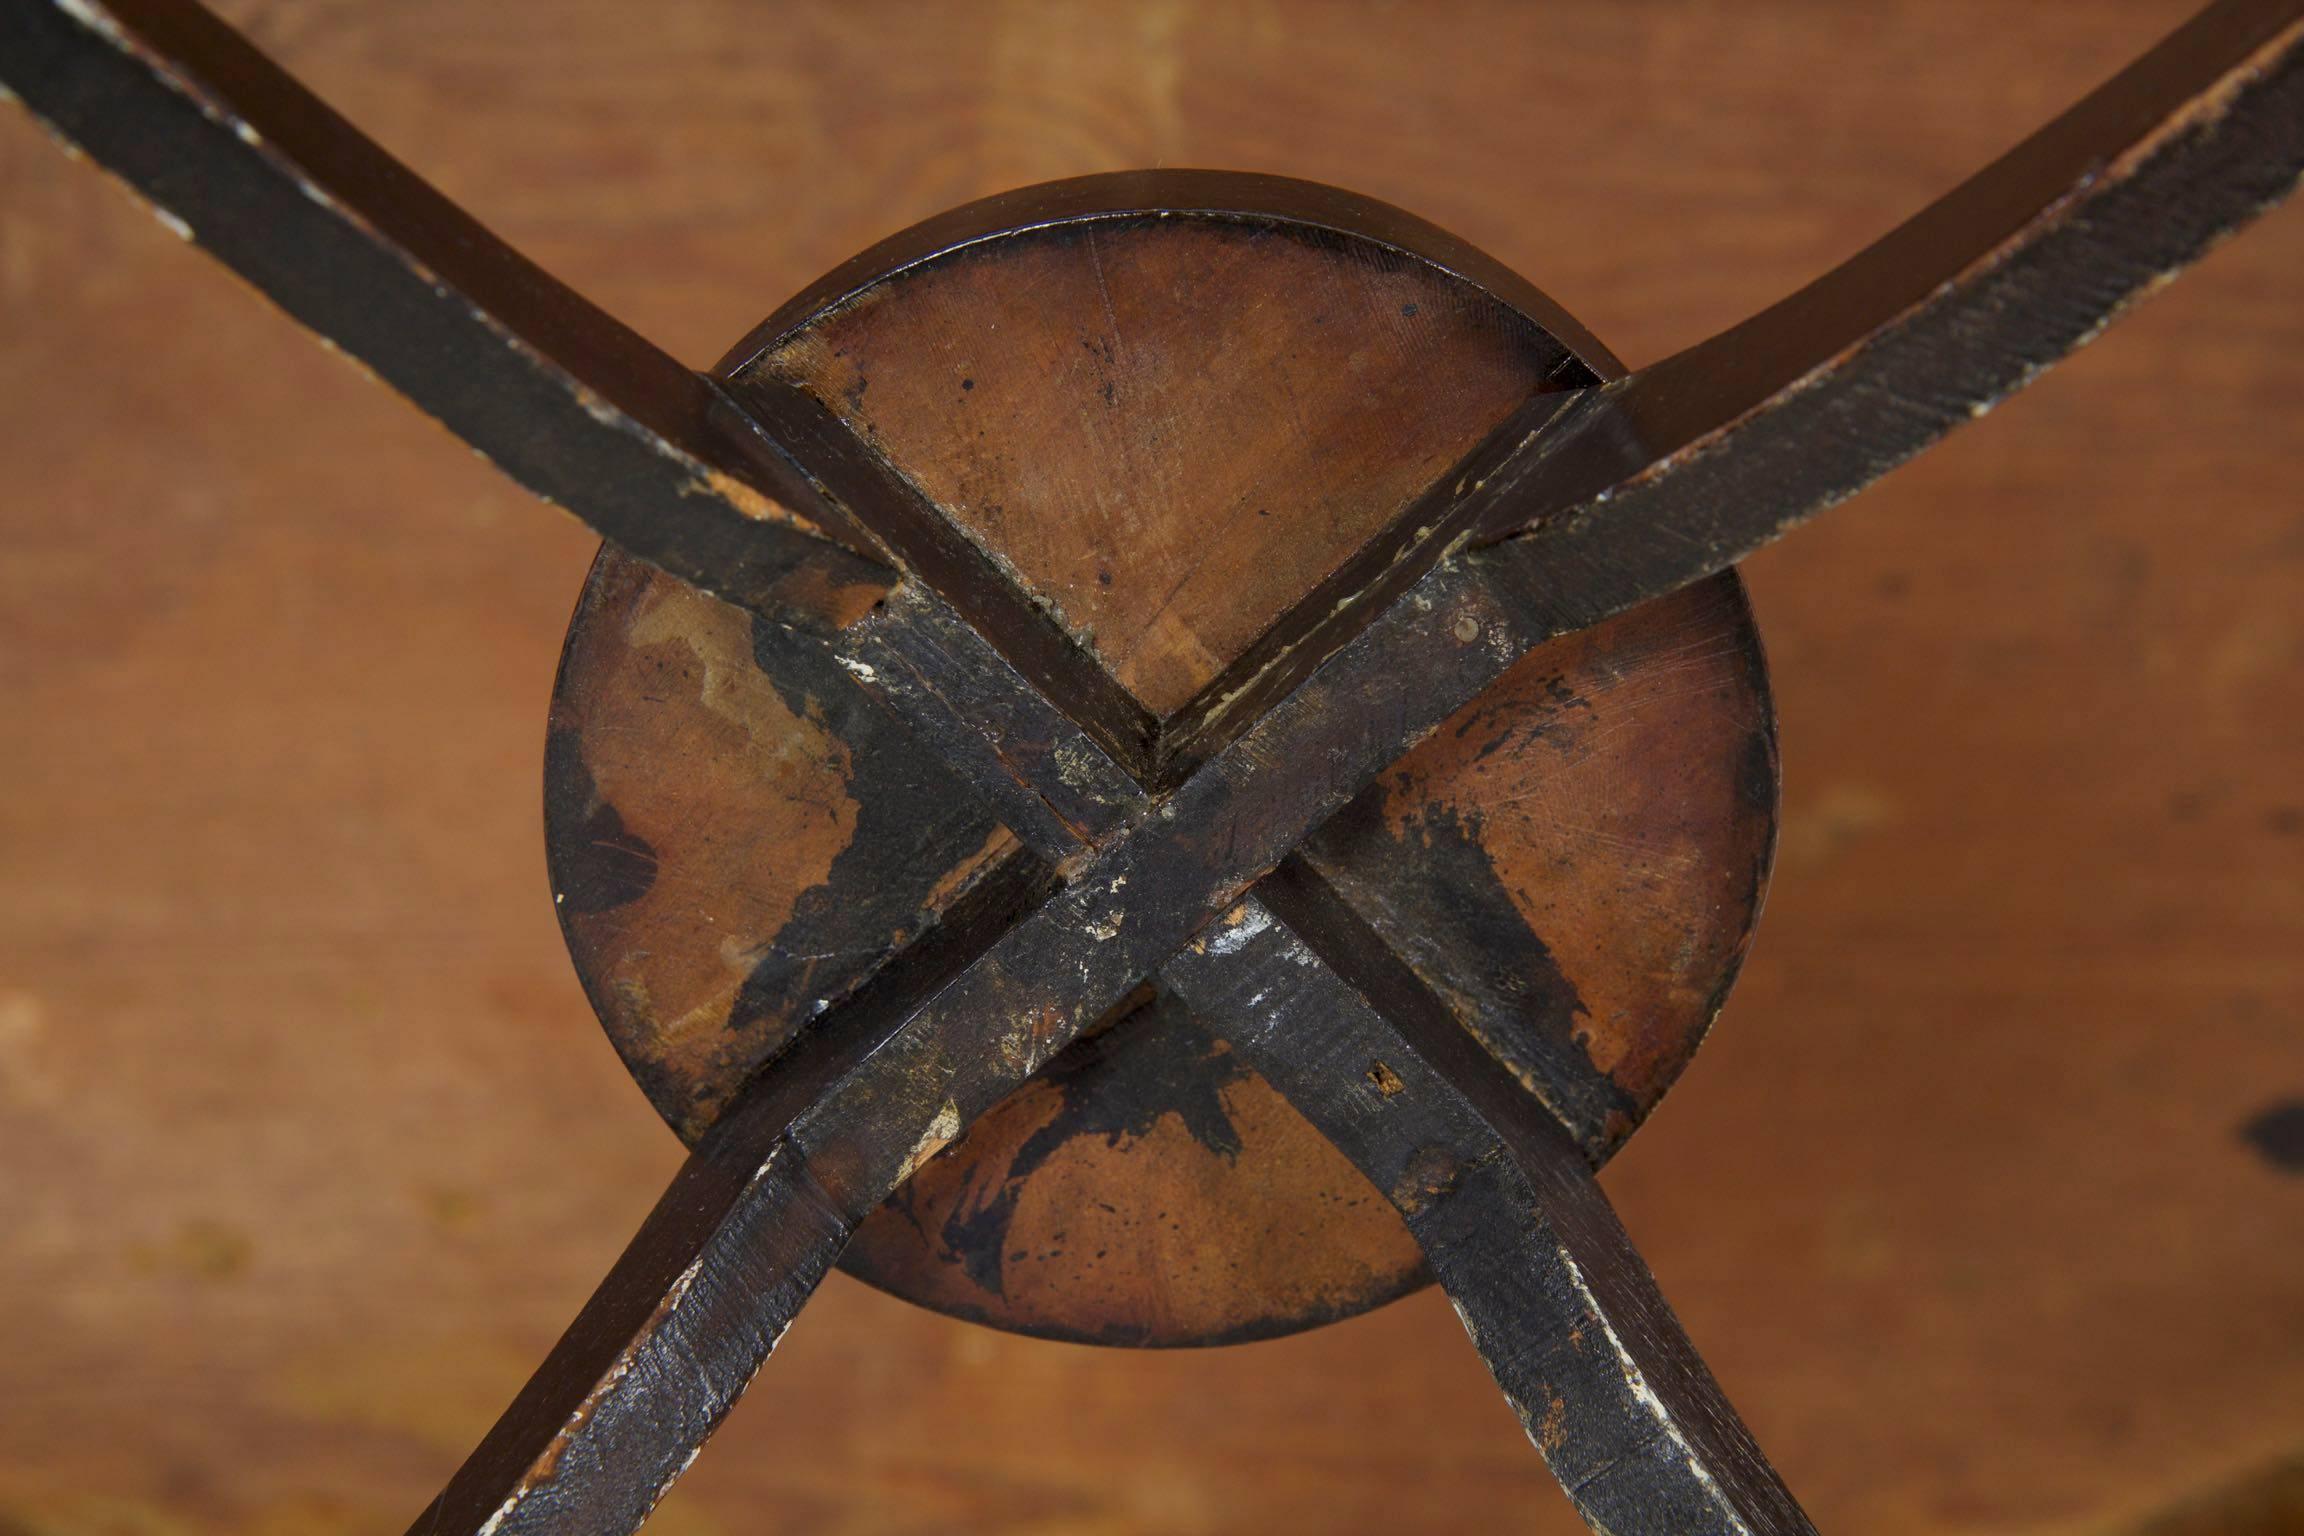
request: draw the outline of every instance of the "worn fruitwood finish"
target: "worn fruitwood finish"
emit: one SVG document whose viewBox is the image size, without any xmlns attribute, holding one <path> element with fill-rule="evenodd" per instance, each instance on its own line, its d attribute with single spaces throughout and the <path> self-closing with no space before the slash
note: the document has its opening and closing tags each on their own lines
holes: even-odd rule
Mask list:
<svg viewBox="0 0 2304 1536">
<path fill-rule="evenodd" d="M 1167 619 L 1104 659 L 1125 677 L 1184 672 L 1190 684 L 1144 703 L 1179 707 L 1275 617 L 1398 516 L 1415 489 L 1477 436 L 1456 411 L 1502 416 L 1526 395 L 1594 376 L 1542 323 L 1557 310 L 1508 277 L 1476 284 L 1495 264 L 1393 212 L 1329 190 L 1239 185 L 1222 213 L 1128 214 L 1115 188 L 1085 212 L 1009 233 L 986 226 L 1020 216 L 1013 198 L 893 238 L 813 315 L 786 312 L 737 373 L 822 364 L 811 386 L 1004 568 L 1101 572 L 1077 585 L 1117 606 L 1157 587 Z M 608 555 L 577 618 L 561 683 L 547 829 L 573 952 L 604 1023 L 660 1110 L 693 1141 L 745 1079 L 885 954 L 921 931 L 998 845 L 997 823 L 813 648 Z M 1321 846 L 1395 944 L 1409 945 L 1599 1160 L 1621 1143 L 1685 1062 L 1720 1005 L 1757 913 L 1774 812 L 1775 763 L 1756 637 L 1732 576 L 1527 659 L 1324 833 Z M 925 1168 L 861 1231 L 844 1264 L 877 1284 L 973 1319 L 1071 1339 L 1165 1345 L 1240 1340 L 1336 1320 L 1422 1283 L 1422 1258 L 1334 1151 L 1171 1000 L 1130 999 L 1078 1050 Z M 1165 195 L 1185 209 L 1220 182 L 1183 177 Z M 1177 625 L 1237 638 L 1220 654 Z"/>
<path fill-rule="evenodd" d="M 1014 838 L 813 646 L 635 562 L 607 555 L 596 567 L 571 630 L 546 756 L 546 831 L 555 902 L 594 1004 L 634 1075 L 672 1125 L 693 1142 L 758 1066 L 790 1045 L 798 1028 L 872 974 L 884 954 L 940 921 L 955 902 L 1017 847 Z"/>
<path fill-rule="evenodd" d="M 1638 386 L 1568 397 L 1569 432 L 1546 438 L 1564 392 L 1534 395 L 1402 515 L 1397 557 L 1203 719 L 1217 728 L 1159 804 L 1067 866 L 1068 882 L 887 1033 L 876 1011 L 868 1027 L 919 1074 L 894 1101 L 868 1069 L 839 1080 L 820 1103 L 880 1116 L 865 1137 L 830 1148 L 845 1174 L 825 1245 L 837 1251 L 869 1190 L 892 1194 L 923 1158 L 1060 1051 L 1202 924 L 1400 754 L 1537 645 L 1709 573 L 1887 469 L 2085 340 L 2112 311 L 2292 185 L 2304 159 L 2304 131 L 2293 119 L 2304 25 L 2292 5 L 2215 6 L 2115 83 L 1919 221 L 1929 238 L 1882 243 L 1931 264 L 1937 279 L 1876 283 L 1878 348 L 1858 348 L 1815 390 L 1806 371 L 1782 382 L 1757 420 L 1794 420 L 1815 401 L 1841 401 L 1876 438 L 1841 438 L 1785 470 L 1770 497 L 1748 505 L 1705 502 L 1703 476 L 1649 497 L 1645 467 L 1625 481 L 1632 520 L 1595 503 L 1519 529 L 1511 520 L 1551 442 L 1610 441 L 1609 405 Z M 549 1410 L 558 1402 L 623 1404 L 645 1389 L 678 1390 L 679 1382 L 632 1368 L 690 1332 L 686 1314 L 716 1309 L 735 1278 L 712 1262 L 713 1251 L 779 1199 L 784 1174 L 730 1204 L 710 1232 L 669 1232 L 709 1281 L 670 1292 L 626 1342 L 610 1331 L 576 1328 L 426 1519 L 455 1526 L 583 1509 L 606 1529 L 645 1509 L 684 1465 L 678 1433 L 626 1448 L 623 1477 L 567 1454 L 597 1409 L 564 1423 Z M 888 539 L 891 519 L 869 514 L 849 485 L 885 497 L 874 466 L 844 463 L 817 469 L 814 481 Z M 769 1114 L 744 1130 L 764 1178 L 800 1132 L 799 1123 Z M 641 1241 L 596 1298 L 597 1309 L 677 1260 Z M 2053 185 L 2071 139 L 2091 135 L 2118 175 L 2084 163 L 2076 186 Z M 2054 193 L 2010 248 L 1999 218 L 2046 181 Z M 781 1324 L 739 1343 L 714 1335 L 729 1365 L 765 1358 Z M 2168 200 L 2172 217 L 2087 222 L 2080 213 L 2117 214 L 2129 198 Z M 726 1407 L 720 1382 L 697 1381 L 687 1410 L 708 1427 Z M 2071 279 L 2048 308 L 2010 303 L 2029 283 L 2063 270 Z M 1048 766 L 1007 744 L 1000 767 L 1027 782 Z M 747 1100 L 773 1096 L 771 1071 L 736 1101 L 722 1124 L 748 1121 Z M 1732 449 L 1692 457 L 1712 473 L 1746 463 Z M 1750 385 L 1731 368 L 1713 380 L 1725 395 Z M 1763 461 L 1771 435 L 1764 429 L 1741 437 Z M 848 1034 L 836 1009 L 821 1032 L 835 1041 Z M 1999 345 L 1985 364 L 1970 356 L 1978 343 Z M 1906 313 L 1907 285 L 1930 300 Z M 1501 541 L 1459 556 L 1483 532 Z M 1946 371 L 1913 375 L 1932 356 Z M 909 710 L 908 690 L 881 697 Z"/>
<path fill-rule="evenodd" d="M 970 246 L 858 292 L 745 367 L 796 381 L 834 409 L 988 552 L 1156 716 L 1173 715 L 1530 393 L 1593 377 L 1561 343 L 1467 280 L 1382 244 L 1243 211 L 1241 217 L 1073 220 Z"/>
<path fill-rule="evenodd" d="M 1252 806 L 1260 791 L 1266 798 L 1278 792 L 1282 803 L 1297 807 L 1321 802 L 1327 792 L 1305 786 L 1273 786 L 1238 782 L 1236 776 L 1229 780 L 1222 776 L 1223 765 L 1237 760 L 1235 750 L 1244 750 L 1253 755 L 1257 747 L 1257 738 L 1276 717 L 1281 720 L 1281 734 L 1272 745 L 1286 739 L 1286 717 L 1290 712 L 1293 699 L 1281 704 L 1274 715 L 1268 715 L 1256 726 L 1241 726 L 1248 733 L 1208 759 L 1209 767 L 1218 771 L 1213 779 L 1205 773 L 1186 782 L 1178 793 L 1178 800 L 1192 802 L 1194 807 L 1231 817 L 1243 809 L 1240 801 L 1245 798 Z M 1343 669 L 1364 681 L 1369 676 L 1360 664 L 1372 643 L 1397 645 L 1414 642 L 1432 643 L 1437 638 L 1430 626 L 1409 625 L 1404 631 L 1381 620 L 1372 629 L 1353 642 L 1337 660 L 1346 664 Z M 2200 193 L 2204 201 L 2194 206 L 2206 208 L 2212 217 L 2218 198 L 2244 194 L 2247 189 L 2245 180 L 2221 179 L 2213 173 L 2219 168 L 2212 158 L 2204 165 L 2196 162 L 2186 167 L 2183 155 L 2159 157 L 2162 162 L 2174 161 L 2179 167 L 2199 173 L 2186 183 L 2186 193 Z M 1167 856 L 1156 839 L 1148 843 L 1141 837 L 1121 836 L 1116 839 L 1096 864 L 1134 864 L 1141 869 L 1143 860 L 1153 860 L 1156 867 Z M 2237 103 L 2261 108 L 2267 93 L 2249 89 L 2269 79 L 2277 83 L 2278 75 L 2275 70 L 2242 80 L 2228 98 L 2216 101 L 2217 113 L 2232 109 L 2222 117 L 2212 114 L 2208 120 L 2211 131 L 2219 129 L 2223 121 L 2243 115 Z M 2165 249 L 2168 256 L 2178 258 L 2190 252 L 2186 241 L 2192 239 L 2179 219 L 2173 233 L 2177 239 Z M 1511 468 L 1520 451 L 1512 439 L 1502 441 L 1503 456 L 1496 461 L 1502 467 Z M 1459 611 L 1458 617 L 1471 617 L 1478 621 L 1477 595 L 1464 593 L 1458 588 L 1451 594 L 1466 600 L 1472 607 Z M 2092 254 L 2084 240 L 2078 247 L 2067 247 L 2067 258 L 2086 262 Z M 1451 575 L 1444 563 L 1436 574 L 1445 589 Z M 1516 639 L 1528 632 L 1523 629 L 1516 633 L 1507 622 L 1502 632 L 1509 638 Z M 2140 266 L 2158 258 L 2148 248 L 2138 258 Z M 2224 20 L 2236 14 L 2245 15 L 2245 7 L 2225 8 Z M 2051 326 L 2044 339 L 2053 345 L 2058 333 Z M 1092 916 L 1088 910 L 1063 914 L 1075 918 Z M 1494 615 L 1501 623 L 1512 616 L 1508 610 Z M 2181 66 L 2183 49 L 2174 50 L 2176 64 Z M 1819 487 L 1819 494 L 1832 494 L 1831 487 L 1827 484 Z M 1347 759 L 1359 756 L 1358 748 L 1346 750 Z M 1015 932 L 1019 934 L 1036 925 L 1029 921 Z M 1523 591 L 1507 595 L 1523 599 L 1530 594 Z M 1214 787 L 1201 793 L 1200 785 L 1210 782 Z M 2138 177 L 2140 183 L 2150 185 L 2150 177 Z M 1335 638 L 1340 641 L 1349 637 L 1340 631 Z M 2155 167 L 2165 172 L 2169 165 L 2163 163 Z M 725 1335 L 719 1335 L 715 1342 L 726 1343 Z M 2208 62 L 2223 67 L 2212 56 Z M 741 1116 L 732 1113 L 727 1119 L 736 1120 Z M 1499 568 L 1491 564 L 1487 569 L 1492 573 Z M 2269 98 L 2278 101 L 2276 89 Z M 1312 797 L 1308 802 L 1303 797 L 1308 791 Z M 1373 750 L 1373 742 L 1365 742 L 1368 749 Z M 2044 241 L 2042 246 L 2053 246 L 2053 242 Z M 2216 29 L 2212 27 L 2206 30 L 2212 36 Z M 2205 136 L 2213 138 L 2217 135 L 2212 131 Z M 2171 71 L 2181 77 L 2179 68 Z M 1556 601 L 1552 610 L 1558 614 Z M 754 1104 L 765 1101 L 754 1099 Z"/>
<path fill-rule="evenodd" d="M 1596 1159 L 1617 1147 L 1685 1063 L 1724 996 L 1755 916 L 1773 821 L 1774 764 L 1762 671 L 1733 582 L 1703 587 L 1531 656 L 1369 791 L 1310 846 L 1388 936 L 1465 1002 L 1465 1018 L 1567 1118 Z M 728 608 L 611 558 L 603 560 L 570 638 L 547 801 L 558 901 L 580 971 L 612 1038 L 661 1112 L 692 1141 L 745 1078 L 884 953 L 923 929 L 1007 842 L 919 749 L 888 729 L 846 678 Z M 1335 1319 L 1420 1283 L 1423 1264 L 1330 1150 L 1188 1018 L 1132 999 L 1071 1057 L 928 1166 L 860 1234 L 845 1263 L 874 1282 L 976 1320 L 1101 1342 L 1172 1344 L 1250 1337 Z M 771 733 L 765 746 L 727 724 L 734 715 Z"/>
</svg>

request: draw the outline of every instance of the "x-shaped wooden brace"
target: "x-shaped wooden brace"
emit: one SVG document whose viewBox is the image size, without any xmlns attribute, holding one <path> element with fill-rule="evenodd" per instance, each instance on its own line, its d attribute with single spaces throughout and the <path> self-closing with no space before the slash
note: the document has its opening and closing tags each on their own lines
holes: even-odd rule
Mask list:
<svg viewBox="0 0 2304 1536">
<path fill-rule="evenodd" d="M 729 1104 L 545 1365 L 415 1528 L 420 1531 L 629 1531 L 689 1461 L 869 1210 L 1148 975 L 1178 992 L 1383 1189 L 1395 1197 L 1506 1393 L 1589 1522 L 1615 1533 L 1808 1529 L 1680 1333 L 1570 1138 L 1291 850 L 1360 788 L 1531 648 L 1712 573 L 1887 471 L 2089 338 L 2121 308 L 2291 188 L 2304 166 L 2304 0 L 2223 0 L 2018 149 L 1822 280 L 1713 340 L 1602 388 L 1537 395 L 1428 492 L 1333 600 L 1301 606 L 1252 652 L 1238 688 L 1167 732 L 1156 750 L 1126 703 L 833 418 L 765 377 L 694 375 L 524 262 L 187 0 L 0 0 L 0 79 L 56 131 L 156 202 L 166 218 L 535 489 L 629 552 L 752 612 L 819 636 L 851 676 L 980 789 L 1025 846 L 948 919 L 894 953 Z M 1370 1059 L 1388 1063 L 1390 1093 L 1364 1081 Z"/>
</svg>

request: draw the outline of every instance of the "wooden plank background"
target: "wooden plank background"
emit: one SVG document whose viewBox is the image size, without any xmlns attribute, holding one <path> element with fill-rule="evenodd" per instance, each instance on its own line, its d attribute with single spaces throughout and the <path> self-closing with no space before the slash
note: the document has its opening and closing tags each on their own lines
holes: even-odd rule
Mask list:
<svg viewBox="0 0 2304 1536">
<path fill-rule="evenodd" d="M 622 1243 L 678 1156 L 588 1017 L 551 920 L 538 833 L 542 716 L 559 637 L 593 543 L 302 335 L 20 118 L 0 117 L 0 1503 L 5 1536 L 397 1532 L 496 1412 Z M 1711 1047 L 1607 1181 L 1698 1341 L 1824 1528 L 1881 1535 L 2304 1531 L 2304 1147 L 2246 1131 L 2304 1087 L 2304 211 L 2261 225 L 2019 401 L 1747 569 L 1777 670 L 1788 782 L 1783 860 L 1754 961 Z M 973 195 L 1053 176 L 1152 163 L 1263 169 L 1340 183 L 1423 212 L 1530 274 L 1636 365 L 1700 338 L 1846 255 L 2147 46 L 2187 0 L 1457 4 L 809 4 L 234 0 L 228 14 L 369 130 L 543 262 L 684 358 L 704 364 L 788 293 L 876 236 Z M 1217 1352 L 1135 1355 L 1028 1342 L 945 1322 L 835 1277 L 653 1528 L 669 1533 L 1570 1532 L 1573 1520 L 1434 1294 L 1306 1338 Z"/>
</svg>

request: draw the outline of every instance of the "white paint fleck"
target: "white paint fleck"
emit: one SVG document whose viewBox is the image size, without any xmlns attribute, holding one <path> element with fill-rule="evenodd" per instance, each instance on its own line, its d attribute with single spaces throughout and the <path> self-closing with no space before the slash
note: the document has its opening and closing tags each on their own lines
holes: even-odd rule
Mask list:
<svg viewBox="0 0 2304 1536">
<path fill-rule="evenodd" d="M 1270 918 L 1260 905 L 1242 908 L 1240 915 L 1208 939 L 1207 952 L 1218 955 L 1229 955 L 1237 953 L 1270 926 Z"/>
<path fill-rule="evenodd" d="M 1448 1296 L 1449 1303 L 1476 1349 L 1481 1348 L 1481 1336 L 1480 1331 L 1473 1317 L 1456 1297 Z"/>
<path fill-rule="evenodd" d="M 107 10 L 86 0 L 56 0 L 57 8 L 84 26 L 117 43 L 124 42 L 123 34 L 117 22 Z"/>
<path fill-rule="evenodd" d="M 847 657 L 837 657 L 838 664 L 853 677 L 866 684 L 874 684 L 878 682 L 878 675 L 876 669 L 870 665 Z"/>
<path fill-rule="evenodd" d="M 1068 784 L 1078 787 L 1094 787 L 1098 777 L 1098 766 L 1101 755 L 1085 742 L 1075 739 L 1059 744 L 1053 756 L 1059 776 Z"/>
<path fill-rule="evenodd" d="M 182 218 L 169 210 L 154 204 L 152 208 L 153 215 L 163 226 L 180 239 L 190 243 L 196 238 L 191 225 Z"/>
<path fill-rule="evenodd" d="M 338 210 L 339 206 L 336 200 L 324 189 L 315 183 L 299 177 L 297 183 L 300 192 L 310 201 L 333 212 Z"/>
</svg>

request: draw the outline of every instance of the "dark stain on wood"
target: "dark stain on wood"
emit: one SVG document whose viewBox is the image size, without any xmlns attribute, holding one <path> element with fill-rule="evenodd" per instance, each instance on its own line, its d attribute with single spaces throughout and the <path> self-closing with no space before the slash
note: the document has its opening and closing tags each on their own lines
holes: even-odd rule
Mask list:
<svg viewBox="0 0 2304 1536">
<path fill-rule="evenodd" d="M 2239 1129 L 2240 1140 L 2268 1166 L 2286 1174 L 2304 1176 L 2304 1098 L 2289 1098 L 2273 1103 L 2251 1118 Z"/>
<path fill-rule="evenodd" d="M 1596 1531 L 1749 1533 L 1753 1536 L 1814 1536 L 1810 1525 L 1711 1378 L 1595 1181 L 1584 1151 L 1329 887 L 1304 860 L 1287 859 L 1229 917 L 1222 944 L 1209 937 L 1179 953 L 1162 971 L 1386 1193 L 1422 1246 L 1498 1384 L 1576 1508 Z M 1392 1062 L 1401 1086 L 1389 1094 L 1348 1069 L 1375 1052 Z"/>
<path fill-rule="evenodd" d="M 972 557 L 1059 584 L 1076 641 L 1121 667 L 1101 636 L 1134 634 L 1124 654 L 1179 681 L 1146 701 L 1175 706 L 1272 640 L 1275 607 L 1396 565 L 1406 503 L 1493 419 L 1533 393 L 1594 376 L 1536 317 L 1550 306 L 1502 277 L 1492 292 L 1393 243 L 1226 219 L 1116 219 L 981 240 L 848 291 L 730 372 L 738 396 L 817 440 L 841 411 L 889 463 L 815 454 L 863 522 L 964 578 Z M 1595 1160 L 1621 1142 L 1686 1058 L 1724 995 L 1758 900 L 1753 858 L 1773 829 L 1775 762 L 1756 638 L 1732 575 L 1639 618 L 1538 650 L 1314 840 L 1322 864 L 1549 1102 Z M 953 1313 L 1049 1337 L 1163 1346 L 1269 1336 L 1373 1306 L 1429 1279 L 1416 1247 L 1328 1144 L 1166 998 L 1137 999 L 966 1133 L 861 1230 L 841 1262 L 855 1275 Z M 701 834 L 669 753 L 626 816 L 686 830 L 662 855 L 696 926 L 721 937 L 682 963 L 716 980 L 733 935 L 753 966 L 733 1000 L 675 969 L 644 925 L 569 922 L 580 966 L 628 1060 L 683 1063 L 691 1081 L 656 1076 L 651 1094 L 692 1137 L 737 1081 L 805 1024 L 837 951 L 899 945 L 921 922 L 919 884 L 891 874 L 985 856 L 986 822 L 908 829 L 911 820 L 973 797 L 806 640 L 761 623 L 740 682 L 780 701 L 796 758 L 826 769 L 720 792 L 741 814 Z M 1009 706 L 980 686 L 1006 666 L 948 612 L 901 593 L 851 647 L 882 699 L 962 738 Z M 1063 777 L 1065 748 L 1028 709 L 992 731 L 1005 755 L 970 780 L 1044 858 L 1143 800 L 1124 777 L 1089 801 Z M 709 681 L 572 659 L 608 640 L 590 598 L 571 636 L 562 712 L 598 713 L 607 757 L 694 735 L 713 704 Z M 666 1049 L 667 1027 L 604 977 L 639 969 L 653 995 L 713 998 L 715 1050 Z M 714 882 L 759 886 L 764 862 L 805 868 L 776 921 L 718 910 Z M 720 611 L 688 604 L 683 657 L 712 651 Z M 1156 587 L 1174 629 L 1126 617 Z M 938 500 L 920 504 L 887 483 L 890 465 Z M 671 638 L 655 598 L 650 644 Z M 553 833 L 572 863 L 580 830 Z M 1210 328 L 1207 306 L 1247 319 Z M 815 830 L 832 807 L 841 842 Z"/>
<path fill-rule="evenodd" d="M 1005 1293 L 1001 1270 L 1007 1258 L 1029 1258 L 1027 1251 L 1008 1252 L 1016 1204 L 1023 1187 L 1050 1158 L 1077 1138 L 1099 1138 L 1107 1149 L 1145 1138 L 1161 1119 L 1170 1115 L 1201 1150 L 1229 1164 L 1238 1160 L 1242 1139 L 1224 1104 L 1224 1093 L 1245 1074 L 1226 1046 L 1195 1029 L 1188 1011 L 1155 989 L 1146 988 L 1119 1009 L 1120 1016 L 1106 1032 L 1081 1041 L 1053 1060 L 1045 1076 L 1058 1101 L 1056 1112 L 1027 1136 L 995 1183 L 980 1187 L 972 1177 L 966 1199 L 939 1224 L 936 1236 L 973 1281 L 996 1296 Z M 1135 1079 L 1097 1071 L 1117 1030 L 1148 1035 L 1142 1060 L 1162 1069 Z M 1050 1248 L 1041 1257 L 1060 1257 L 1062 1248 Z"/>
<path fill-rule="evenodd" d="M 761 372 L 805 385 L 883 453 L 1156 715 L 1172 714 L 1475 443 L 1486 429 L 1568 360 L 1557 340 L 1473 283 L 1386 246 L 1321 231 L 1235 220 L 1158 219 L 1058 225 L 968 246 L 845 300 L 731 382 L 741 395 Z"/>
<path fill-rule="evenodd" d="M 582 755 L 581 739 L 573 729 L 553 729 L 547 733 L 545 791 L 548 803 L 581 810 L 560 847 L 556 899 L 570 914 L 588 916 L 612 910 L 643 898 L 654 883 L 660 863 L 655 849 L 647 840 L 629 831 L 615 807 L 602 799 Z"/>
<path fill-rule="evenodd" d="M 928 928 L 1014 841 L 815 645 L 607 550 L 588 579 L 556 687 L 546 786 L 546 855 L 577 970 L 616 1047 L 667 1119 L 693 1140 L 738 1086 L 818 1013 L 838 1002 L 883 963 L 893 945 Z M 648 850 L 650 879 L 639 881 L 640 848 Z"/>
<path fill-rule="evenodd" d="M 2304 1528 L 2304 1456 L 2258 1467 L 2205 1492 L 2187 1498 L 2176 1505 L 2128 1528 L 2130 1536 L 2291 1536 Z"/>
<path fill-rule="evenodd" d="M 1779 774 L 1764 663 L 1740 586 L 1727 577 L 1689 589 L 1572 638 L 1538 648 L 1398 763 L 1308 842 L 1303 857 L 1537 1095 L 1596 1161 L 1609 1156 L 1661 1097 L 1717 1013 L 1757 918 L 1773 848 Z"/>
</svg>

